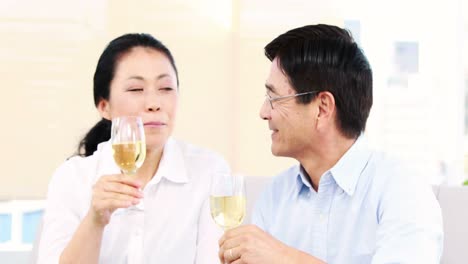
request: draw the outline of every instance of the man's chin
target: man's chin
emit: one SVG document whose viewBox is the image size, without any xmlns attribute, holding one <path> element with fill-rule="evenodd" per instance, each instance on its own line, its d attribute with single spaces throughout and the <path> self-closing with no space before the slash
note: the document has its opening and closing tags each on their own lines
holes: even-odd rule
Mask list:
<svg viewBox="0 0 468 264">
<path fill-rule="evenodd" d="M 275 147 L 272 145 L 271 147 L 271 151 L 273 155 L 279 157 L 283 157 L 284 155 L 279 148 Z"/>
</svg>

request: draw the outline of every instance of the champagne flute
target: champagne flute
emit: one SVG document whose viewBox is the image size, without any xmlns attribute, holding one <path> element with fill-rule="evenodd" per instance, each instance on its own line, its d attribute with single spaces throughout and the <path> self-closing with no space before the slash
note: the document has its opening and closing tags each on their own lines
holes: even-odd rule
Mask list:
<svg viewBox="0 0 468 264">
<path fill-rule="evenodd" d="M 146 150 L 144 126 L 141 118 L 136 116 L 124 116 L 120 117 L 112 118 L 111 138 L 113 154 L 113 157 L 116 163 L 124 175 L 135 175 L 137 171 L 142 165 L 146 156 Z M 129 209 L 136 209 L 136 207 L 132 207 Z"/>
<path fill-rule="evenodd" d="M 245 217 L 246 205 L 244 177 L 242 176 L 235 176 L 228 174 L 219 173 L 214 175 L 211 186 L 210 195 L 210 209 L 212 218 L 224 231 L 239 226 Z"/>
</svg>

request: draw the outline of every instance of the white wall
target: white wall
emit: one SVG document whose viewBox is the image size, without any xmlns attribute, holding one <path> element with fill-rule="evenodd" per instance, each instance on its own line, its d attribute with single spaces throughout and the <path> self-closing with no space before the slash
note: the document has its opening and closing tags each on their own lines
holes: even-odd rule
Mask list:
<svg viewBox="0 0 468 264">
<path fill-rule="evenodd" d="M 0 198 L 44 197 L 49 179 L 55 168 L 74 152 L 80 138 L 99 119 L 92 100 L 92 77 L 98 57 L 110 40 L 126 32 L 148 32 L 163 41 L 174 54 L 180 73 L 181 104 L 175 135 L 184 140 L 216 150 L 226 157 L 235 172 L 253 175 L 273 175 L 295 162 L 288 159 L 271 157 L 268 125 L 257 116 L 264 97 L 264 83 L 270 63 L 263 55 L 263 48 L 271 39 L 291 28 L 317 22 L 343 25 L 344 19 L 359 19 L 362 24 L 363 46 L 375 70 L 375 103 L 369 123 L 368 134 L 374 145 L 402 154 L 433 167 L 431 173 L 436 173 L 438 159 L 445 159 L 454 172 L 453 182 L 459 181 L 463 155 L 462 71 L 460 50 L 461 36 L 459 7 L 461 0 L 452 0 L 430 5 L 424 1 L 393 1 L 384 5 L 369 1 L 302 1 L 232 0 L 120 1 L 92 0 L 81 1 L 61 0 L 1 0 L 0 5 L 0 75 L 2 79 L 1 127 L 0 134 L 3 149 L 0 159 L 3 168 L 0 189 Z M 421 41 L 421 69 L 421 74 L 415 78 L 410 91 L 388 92 L 385 87 L 388 45 L 392 40 L 408 38 Z M 397 114 L 407 114 L 414 119 L 410 122 L 398 118 Z M 407 109 L 403 105 L 409 103 L 413 106 Z M 402 128 L 396 132 L 390 128 Z M 424 12 L 418 11 L 424 5 Z"/>
</svg>

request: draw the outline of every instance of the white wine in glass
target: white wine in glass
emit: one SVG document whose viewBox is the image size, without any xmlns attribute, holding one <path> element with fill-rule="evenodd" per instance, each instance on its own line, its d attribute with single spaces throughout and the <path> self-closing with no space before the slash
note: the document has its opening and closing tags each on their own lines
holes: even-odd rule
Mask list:
<svg viewBox="0 0 468 264">
<path fill-rule="evenodd" d="M 127 175 L 134 175 L 139 167 L 143 164 L 146 154 L 145 143 L 141 141 L 135 142 L 128 142 L 116 143 L 112 145 L 114 159 L 116 163 L 123 172 Z"/>
<path fill-rule="evenodd" d="M 245 196 L 244 178 L 241 176 L 232 176 L 228 174 L 223 175 L 215 175 L 212 181 L 210 200 L 210 205 L 211 215 L 214 221 L 221 227 L 226 230 L 239 226 L 242 222 L 245 216 L 246 201 Z"/>
<path fill-rule="evenodd" d="M 134 175 L 144 162 L 146 155 L 145 133 L 142 120 L 140 117 L 128 116 L 114 118 L 112 121 L 112 133 L 111 137 L 114 160 L 124 174 L 129 175 Z"/>
</svg>

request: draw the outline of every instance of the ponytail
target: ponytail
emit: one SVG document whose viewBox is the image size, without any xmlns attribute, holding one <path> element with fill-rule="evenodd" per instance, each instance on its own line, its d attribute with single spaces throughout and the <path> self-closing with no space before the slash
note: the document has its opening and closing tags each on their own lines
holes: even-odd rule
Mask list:
<svg viewBox="0 0 468 264">
<path fill-rule="evenodd" d="M 103 118 L 93 127 L 89 131 L 85 136 L 80 142 L 78 148 L 78 155 L 86 157 L 92 155 L 97 149 L 98 144 L 109 140 L 111 135 L 111 121 Z"/>
</svg>

